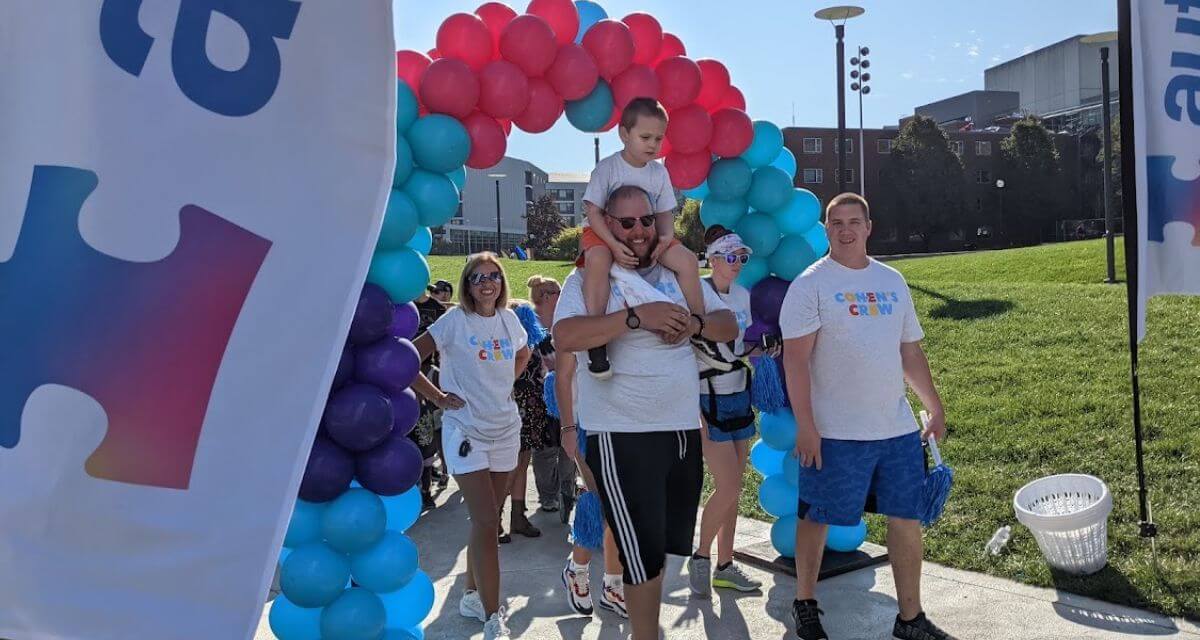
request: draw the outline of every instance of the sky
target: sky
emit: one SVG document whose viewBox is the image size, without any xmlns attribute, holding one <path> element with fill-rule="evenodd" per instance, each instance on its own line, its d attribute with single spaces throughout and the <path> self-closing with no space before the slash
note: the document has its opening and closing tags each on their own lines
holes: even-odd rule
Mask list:
<svg viewBox="0 0 1200 640">
<path fill-rule="evenodd" d="M 866 13 L 846 23 L 846 61 L 860 45 L 870 47 L 871 93 L 863 98 L 864 126 L 894 125 L 915 107 L 972 90 L 983 89 L 984 69 L 1072 36 L 1116 29 L 1116 0 L 1007 0 L 1001 3 L 965 3 L 960 0 L 858 0 Z M 691 58 L 717 58 L 729 68 L 734 83 L 745 93 L 751 118 L 769 120 L 780 126 L 837 126 L 835 34 L 830 23 L 813 18 L 813 12 L 829 4 L 807 0 L 687 0 L 598 0 L 614 19 L 642 10 L 655 16 L 666 30 L 681 37 Z M 593 136 L 574 129 L 563 117 L 551 131 L 536 135 L 514 130 L 509 140 L 508 155 L 532 162 L 548 172 L 588 172 L 593 164 Z M 439 23 L 454 12 L 471 12 L 485 0 L 394 0 L 397 48 L 424 51 L 433 48 Z M 847 127 L 858 127 L 858 100 L 847 82 Z M 605 155 L 619 150 L 620 143 L 614 131 L 601 135 L 601 152 Z M 509 4 L 522 13 L 528 2 L 513 0 Z"/>
</svg>

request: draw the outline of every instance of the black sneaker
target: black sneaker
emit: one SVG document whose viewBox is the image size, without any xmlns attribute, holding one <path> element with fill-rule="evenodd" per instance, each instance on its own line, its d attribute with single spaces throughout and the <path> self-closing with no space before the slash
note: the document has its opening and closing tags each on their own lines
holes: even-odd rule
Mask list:
<svg viewBox="0 0 1200 640">
<path fill-rule="evenodd" d="M 801 640 L 829 640 L 827 635 L 821 624 L 819 616 L 824 612 L 818 608 L 817 600 L 795 600 L 793 604 L 792 615 L 797 637 Z"/>
<path fill-rule="evenodd" d="M 606 346 L 601 346 L 588 350 L 588 371 L 594 377 L 600 380 L 606 380 L 612 377 L 612 370 L 608 359 Z"/>
<path fill-rule="evenodd" d="M 436 508 L 436 503 L 434 499 L 431 495 L 427 494 L 422 494 L 422 510 L 427 511 Z"/>
<path fill-rule="evenodd" d="M 908 621 L 904 621 L 897 615 L 893 630 L 893 636 L 898 640 L 957 640 L 955 637 L 942 630 L 928 620 L 923 611 L 915 619 Z"/>
</svg>

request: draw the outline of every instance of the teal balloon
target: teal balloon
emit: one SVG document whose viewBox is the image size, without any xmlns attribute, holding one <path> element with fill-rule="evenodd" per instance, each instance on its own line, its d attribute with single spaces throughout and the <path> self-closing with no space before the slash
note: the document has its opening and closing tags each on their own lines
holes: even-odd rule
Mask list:
<svg viewBox="0 0 1200 640">
<path fill-rule="evenodd" d="M 851 552 L 857 550 L 867 538 L 867 526 L 865 521 L 860 519 L 859 524 L 852 526 L 839 526 L 833 525 L 829 526 L 826 539 L 826 547 L 831 550 L 841 552 Z"/>
<path fill-rule="evenodd" d="M 785 452 L 773 449 L 760 439 L 751 449 L 750 454 L 750 461 L 753 467 L 761 474 L 765 477 L 780 473 Z"/>
<path fill-rule="evenodd" d="M 415 167 L 411 147 L 407 140 L 402 133 L 398 133 L 396 143 L 396 162 L 393 177 L 393 188 L 400 188 L 409 179 Z"/>
<path fill-rule="evenodd" d="M 769 257 L 765 256 L 752 256 L 745 266 L 743 266 L 736 280 L 737 283 L 746 288 L 749 289 L 770 274 Z"/>
<path fill-rule="evenodd" d="M 740 199 L 746 197 L 751 188 L 754 173 L 748 164 L 741 158 L 722 158 L 713 163 L 708 178 L 708 183 L 711 196 L 720 199 L 727 200 Z"/>
<path fill-rule="evenodd" d="M 395 304 L 401 304 L 418 299 L 428 285 L 430 274 L 428 264 L 422 255 L 407 246 L 391 251 L 377 251 L 373 256 L 366 280 L 382 287 Z"/>
<path fill-rule="evenodd" d="M 569 122 L 578 129 L 585 132 L 599 132 L 612 118 L 614 107 L 613 94 L 607 82 L 600 78 L 597 84 L 587 96 L 579 100 L 566 102 L 565 113 Z"/>
<path fill-rule="evenodd" d="M 798 487 L 799 482 L 800 466 L 799 458 L 795 455 L 794 451 L 786 453 L 782 461 L 782 466 L 781 473 L 785 479 L 792 485 Z"/>
<path fill-rule="evenodd" d="M 464 166 L 461 166 L 456 169 L 448 173 L 447 175 L 460 192 L 464 189 L 467 181 L 467 174 Z"/>
<path fill-rule="evenodd" d="M 759 488 L 759 500 L 761 508 L 770 515 L 778 518 L 796 514 L 798 510 L 799 493 L 797 487 L 791 484 L 783 477 L 782 472 L 765 478 Z"/>
<path fill-rule="evenodd" d="M 446 174 L 463 165 L 469 156 L 471 147 L 470 138 L 464 126 L 455 118 L 442 114 L 432 114 L 420 118 L 411 126 L 406 135 L 412 150 L 414 160 L 418 166 L 432 172 Z"/>
<path fill-rule="evenodd" d="M 393 628 L 387 629 L 382 640 L 425 640 L 424 630 L 419 627 L 405 629 Z"/>
<path fill-rule="evenodd" d="M 773 212 L 777 224 L 782 234 L 802 234 L 812 228 L 820 220 L 821 208 L 818 198 L 809 190 L 801 188 L 793 189 L 791 198 L 785 206 Z"/>
<path fill-rule="evenodd" d="M 684 190 L 681 193 L 686 197 L 692 199 L 701 201 L 708 197 L 710 193 L 710 191 L 707 180 L 695 188 Z"/>
<path fill-rule="evenodd" d="M 753 253 L 761 257 L 769 256 L 776 248 L 780 240 L 780 234 L 777 226 L 772 216 L 766 213 L 756 211 L 743 216 L 736 225 L 736 231 Z"/>
<path fill-rule="evenodd" d="M 747 197 L 748 202 L 753 209 L 764 212 L 773 212 L 782 208 L 787 205 L 793 194 L 792 179 L 781 169 L 769 166 L 757 169 L 754 173 Z"/>
<path fill-rule="evenodd" d="M 432 248 L 433 239 L 431 230 L 427 227 L 421 227 L 419 226 L 405 246 L 410 248 L 425 256 L 428 256 Z"/>
<path fill-rule="evenodd" d="M 811 227 L 808 231 L 804 232 L 803 237 L 808 243 L 814 253 L 819 257 L 824 256 L 829 250 L 830 247 L 825 225 L 818 223 Z"/>
<path fill-rule="evenodd" d="M 422 502 L 418 487 L 415 486 L 409 490 L 397 496 L 383 497 L 387 518 L 387 529 L 403 533 L 417 521 L 421 510 Z"/>
<path fill-rule="evenodd" d="M 396 531 L 390 530 L 385 532 L 382 538 L 373 545 L 351 556 L 351 578 L 359 585 L 377 593 L 387 593 L 398 590 L 408 583 L 419 569 L 417 546 L 407 537 Z"/>
<path fill-rule="evenodd" d="M 795 446 L 795 435 L 796 425 L 794 416 L 789 409 L 781 409 L 774 412 L 764 412 L 760 414 L 760 429 L 762 438 L 771 448 L 784 452 L 792 450 Z"/>
<path fill-rule="evenodd" d="M 268 620 L 272 632 L 278 640 L 322 640 L 320 624 L 322 609 L 318 608 L 306 608 L 300 607 L 281 595 L 275 598 L 271 606 Z"/>
<path fill-rule="evenodd" d="M 351 488 L 329 504 L 322 517 L 321 531 L 323 536 L 331 547 L 343 553 L 351 554 L 364 550 L 373 545 L 383 537 L 386 526 L 386 510 L 380 497 L 367 489 L 359 488 Z"/>
<path fill-rule="evenodd" d="M 794 154 L 785 146 L 773 162 L 769 165 L 781 169 L 787 173 L 791 178 L 795 178 L 797 171 L 797 162 Z"/>
<path fill-rule="evenodd" d="M 425 619 L 431 611 L 434 601 L 434 587 L 427 574 L 423 571 L 418 571 L 414 577 L 401 589 L 397 591 L 380 595 L 387 613 L 387 628 L 409 628 L 418 627 Z"/>
<path fill-rule="evenodd" d="M 579 26 L 575 41 L 576 44 L 581 44 L 584 36 L 588 29 L 598 22 L 608 18 L 606 11 L 598 4 L 589 0 L 576 0 L 575 3 L 579 17 Z"/>
<path fill-rule="evenodd" d="M 796 515 L 790 515 L 779 519 L 771 525 L 771 542 L 776 551 L 782 556 L 786 558 L 795 558 L 795 547 L 796 531 L 798 523 L 798 519 Z"/>
<path fill-rule="evenodd" d="M 311 608 L 326 606 L 339 597 L 350 579 L 350 565 L 347 557 L 325 544 L 317 542 L 294 549 L 282 566 L 280 580 L 281 590 L 286 598 L 300 607 Z"/>
<path fill-rule="evenodd" d="M 352 588 L 347 590 L 335 601 L 323 610 L 320 617 L 322 640 L 378 640 L 384 634 L 387 621 L 387 612 L 379 596 L 364 588 Z"/>
<path fill-rule="evenodd" d="M 740 199 L 730 200 L 723 200 L 709 196 L 702 202 L 700 208 L 701 221 L 706 228 L 715 224 L 719 224 L 729 229 L 733 229 L 737 223 L 747 212 L 748 208 L 746 202 Z"/>
<path fill-rule="evenodd" d="M 783 147 L 783 135 L 779 128 L 771 122 L 765 121 L 755 121 L 753 124 L 754 136 L 750 146 L 741 156 L 751 167 L 756 169 L 768 165 L 778 157 Z"/>
<path fill-rule="evenodd" d="M 415 169 L 404 185 L 403 190 L 417 206 L 419 226 L 438 227 L 449 221 L 457 212 L 459 205 L 459 192 L 450 178 L 441 173 L 436 173 L 422 169 Z"/>
<path fill-rule="evenodd" d="M 785 235 L 769 259 L 771 272 L 780 278 L 789 281 L 794 279 L 820 258 L 820 254 L 816 253 L 803 235 Z"/>
<path fill-rule="evenodd" d="M 416 205 L 406 193 L 400 190 L 392 189 L 389 197 L 381 231 L 376 246 L 376 250 L 392 250 L 405 246 L 419 226 L 419 216 Z"/>
<path fill-rule="evenodd" d="M 322 503 L 314 503 L 297 499 L 284 540 L 284 547 L 292 549 L 322 540 L 321 533 L 321 521 L 326 505 Z"/>
<path fill-rule="evenodd" d="M 411 127 L 417 120 L 419 116 L 419 112 L 418 99 L 413 93 L 410 87 L 404 82 L 397 82 L 397 108 L 396 127 L 398 134 L 403 135 L 408 132 Z"/>
</svg>

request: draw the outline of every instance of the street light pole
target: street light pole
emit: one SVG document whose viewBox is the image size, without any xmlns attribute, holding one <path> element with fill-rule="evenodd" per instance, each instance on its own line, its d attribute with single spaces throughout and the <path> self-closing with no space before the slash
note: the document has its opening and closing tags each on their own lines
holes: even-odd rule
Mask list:
<svg viewBox="0 0 1200 640">
<path fill-rule="evenodd" d="M 1110 284 L 1116 283 L 1115 264 L 1115 223 L 1112 211 L 1111 157 L 1111 116 L 1110 109 L 1109 48 L 1106 44 L 1118 41 L 1118 33 L 1112 31 L 1090 35 L 1080 41 L 1087 44 L 1099 44 L 1104 45 L 1099 48 L 1101 67 L 1103 134 L 1103 181 L 1107 267 L 1106 282 Z"/>
<path fill-rule="evenodd" d="M 497 255 L 502 255 L 502 244 L 501 240 L 502 236 L 501 223 L 500 185 L 500 180 L 508 176 L 507 174 L 488 174 L 488 177 L 495 179 L 496 211 L 496 241 L 495 246 Z"/>
<path fill-rule="evenodd" d="M 1003 245 L 1007 236 L 1004 225 L 1003 195 L 1005 186 L 1005 181 L 1002 179 L 997 179 L 995 183 L 999 197 L 999 213 L 998 234 Z"/>
<path fill-rule="evenodd" d="M 859 154 L 860 158 L 859 175 L 860 193 L 865 199 L 865 161 L 863 103 L 863 96 L 870 93 L 870 87 L 867 83 L 870 79 L 870 73 L 865 71 L 871 66 L 867 56 L 870 52 L 868 47 L 863 46 L 858 48 L 858 55 L 851 59 L 851 64 L 856 68 L 849 73 L 854 81 L 851 85 L 851 90 L 858 94 L 859 110 Z"/>
<path fill-rule="evenodd" d="M 835 29 L 837 66 L 836 70 L 837 78 L 838 129 L 837 138 L 835 142 L 838 152 L 838 193 L 845 192 L 846 177 L 845 172 L 846 166 L 845 123 L 845 70 L 844 47 L 845 22 L 849 19 L 863 14 L 865 10 L 860 7 L 852 6 L 838 6 L 821 9 L 814 14 L 816 18 L 829 21 L 834 24 Z"/>
</svg>

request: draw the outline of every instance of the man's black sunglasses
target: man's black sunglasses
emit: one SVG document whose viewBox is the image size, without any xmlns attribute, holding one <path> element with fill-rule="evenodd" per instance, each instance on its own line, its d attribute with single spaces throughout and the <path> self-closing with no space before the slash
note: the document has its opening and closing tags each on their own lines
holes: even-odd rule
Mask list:
<svg viewBox="0 0 1200 640">
<path fill-rule="evenodd" d="M 623 229 L 628 230 L 634 228 L 636 222 L 640 221 L 643 227 L 649 228 L 655 224 L 655 215 L 648 215 L 639 217 L 623 218 L 619 218 L 610 215 L 608 216 L 619 222 Z"/>
</svg>

